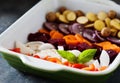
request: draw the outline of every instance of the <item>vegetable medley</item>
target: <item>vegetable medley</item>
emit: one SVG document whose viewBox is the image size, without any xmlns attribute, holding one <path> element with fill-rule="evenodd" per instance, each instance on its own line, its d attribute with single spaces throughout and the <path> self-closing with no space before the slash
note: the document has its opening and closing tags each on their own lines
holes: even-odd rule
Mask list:
<svg viewBox="0 0 120 83">
<path fill-rule="evenodd" d="M 81 10 L 75 10 L 75 11 L 67 9 L 66 7 L 61 7 L 55 12 L 49 11 L 46 15 L 46 22 L 44 22 L 42 28 L 35 33 L 30 33 L 28 36 L 28 43 L 24 44 L 18 41 L 16 41 L 15 46 L 15 48 L 11 49 L 12 51 L 24 54 L 28 56 L 32 56 L 36 58 L 41 59 L 52 62 L 83 70 L 92 71 L 100 71 L 104 70 L 109 67 L 109 66 L 113 61 L 120 51 L 120 20 L 117 16 L 117 12 L 113 10 L 108 11 L 110 12 L 101 11 L 96 14 L 96 13 L 91 12 L 85 13 Z"/>
</svg>

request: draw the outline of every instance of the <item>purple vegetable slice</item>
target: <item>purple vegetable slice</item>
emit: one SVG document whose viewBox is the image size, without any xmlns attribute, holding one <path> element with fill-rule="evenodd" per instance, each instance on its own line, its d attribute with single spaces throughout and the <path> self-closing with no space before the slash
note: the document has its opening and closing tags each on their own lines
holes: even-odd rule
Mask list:
<svg viewBox="0 0 120 83">
<path fill-rule="evenodd" d="M 65 24 L 59 24 L 58 29 L 59 27 L 59 29 L 62 33 L 68 35 L 66 34 L 70 34 L 69 30 L 68 32 L 69 25 Z"/>
<path fill-rule="evenodd" d="M 99 33 L 96 29 L 95 32 L 95 33 L 97 37 L 100 41 L 105 41 L 105 40 L 102 36 L 101 38 L 100 31 Z"/>
<path fill-rule="evenodd" d="M 120 46 L 120 39 L 113 37 L 107 37 L 107 40 L 111 42 Z"/>
<path fill-rule="evenodd" d="M 84 28 L 84 26 L 78 23 L 73 23 L 69 28 L 70 32 L 74 34 L 79 33 L 81 34 L 83 32 Z"/>
<path fill-rule="evenodd" d="M 83 37 L 92 42 L 99 42 L 100 41 L 97 37 L 94 30 L 90 29 L 84 29 L 82 35 Z"/>
<path fill-rule="evenodd" d="M 52 30 L 57 30 L 57 24 L 55 23 L 50 22 L 46 22 L 45 21 L 44 26 L 46 29 L 51 31 Z"/>
</svg>

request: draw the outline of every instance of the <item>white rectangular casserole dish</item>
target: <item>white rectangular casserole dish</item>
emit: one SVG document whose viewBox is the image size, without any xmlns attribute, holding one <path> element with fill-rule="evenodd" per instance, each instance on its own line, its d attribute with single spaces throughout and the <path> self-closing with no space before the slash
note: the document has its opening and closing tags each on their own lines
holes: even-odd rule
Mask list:
<svg viewBox="0 0 120 83">
<path fill-rule="evenodd" d="M 102 83 L 106 81 L 107 79 L 115 69 L 119 66 L 120 62 L 120 54 L 119 54 L 111 65 L 104 71 L 98 72 L 94 72 L 84 71 L 76 69 L 71 68 L 57 64 L 56 64 L 42 60 L 38 60 L 38 59 L 27 56 L 9 51 L 8 49 L 13 48 L 14 43 L 16 40 L 25 43 L 27 40 L 27 35 L 31 32 L 36 32 L 42 25 L 45 20 L 45 16 L 47 12 L 52 11 L 54 11 L 61 6 L 65 6 L 70 9 L 72 10 L 76 10 L 79 9 L 84 11 L 85 12 L 94 12 L 96 13 L 102 10 L 104 11 L 108 11 L 112 9 L 116 11 L 120 14 L 120 10 L 119 8 L 120 6 L 114 3 L 108 1 L 108 3 L 99 2 L 101 3 L 96 2 L 92 2 L 85 0 L 43 0 L 37 4 L 19 19 L 4 32 L 0 35 L 0 51 L 5 59 L 7 60 L 10 65 L 19 70 L 31 73 L 37 75 L 48 77 L 64 82 L 74 82 L 79 83 L 77 82 L 86 83 L 90 82 L 95 83 Z"/>
</svg>

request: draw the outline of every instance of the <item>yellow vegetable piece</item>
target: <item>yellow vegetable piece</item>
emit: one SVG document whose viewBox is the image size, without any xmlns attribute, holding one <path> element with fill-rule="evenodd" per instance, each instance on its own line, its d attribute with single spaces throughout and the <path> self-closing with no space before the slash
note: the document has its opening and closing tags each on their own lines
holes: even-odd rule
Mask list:
<svg viewBox="0 0 120 83">
<path fill-rule="evenodd" d="M 93 12 L 88 12 L 86 15 L 86 16 L 89 20 L 89 21 L 93 22 L 97 20 L 98 19 L 96 14 L 92 13 Z"/>
<path fill-rule="evenodd" d="M 86 28 L 90 28 L 94 27 L 94 23 L 90 23 L 92 24 L 88 24 L 84 27 Z"/>
<path fill-rule="evenodd" d="M 66 17 L 68 21 L 75 21 L 77 16 L 76 16 L 75 12 L 69 12 Z"/>
<path fill-rule="evenodd" d="M 88 22 L 88 18 L 84 16 L 79 17 L 77 18 L 77 22 L 81 24 L 86 24 Z"/>
<path fill-rule="evenodd" d="M 110 18 L 106 18 L 105 21 L 106 24 L 108 28 L 111 28 L 110 24 L 111 20 Z"/>
<path fill-rule="evenodd" d="M 97 16 L 99 20 L 104 20 L 108 17 L 106 12 L 102 11 L 98 13 Z"/>
<path fill-rule="evenodd" d="M 112 21 L 111 19 L 110 25 L 114 28 L 118 30 L 120 30 L 120 24 L 118 20 L 114 19 Z"/>
<path fill-rule="evenodd" d="M 118 31 L 119 30 L 117 30 L 113 28 L 111 30 L 111 34 L 112 36 L 116 36 Z"/>
<path fill-rule="evenodd" d="M 63 13 L 64 16 L 68 16 L 66 15 L 71 12 L 71 10 L 65 10 Z"/>
<path fill-rule="evenodd" d="M 61 16 L 60 12 L 56 12 L 56 17 L 59 18 L 60 14 Z"/>
<path fill-rule="evenodd" d="M 65 23 L 69 23 L 69 22 L 65 17 L 64 15 L 59 15 L 59 19 L 60 21 Z"/>
<path fill-rule="evenodd" d="M 96 30 L 100 31 L 105 27 L 105 23 L 101 20 L 97 20 L 96 22 L 95 20 L 94 27 Z"/>
<path fill-rule="evenodd" d="M 120 30 L 117 34 L 118 38 L 120 38 Z"/>
</svg>

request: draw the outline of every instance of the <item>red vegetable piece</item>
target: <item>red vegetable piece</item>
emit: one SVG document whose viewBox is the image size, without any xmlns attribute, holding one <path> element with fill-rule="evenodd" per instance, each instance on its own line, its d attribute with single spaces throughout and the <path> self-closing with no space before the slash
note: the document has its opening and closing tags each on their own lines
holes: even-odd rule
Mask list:
<svg viewBox="0 0 120 83">
<path fill-rule="evenodd" d="M 78 63 L 74 64 L 71 66 L 74 68 L 82 69 L 81 68 L 87 67 L 83 64 L 76 64 Z"/>
<path fill-rule="evenodd" d="M 36 55 L 33 56 L 36 58 L 40 58 L 40 56 Z"/>
<path fill-rule="evenodd" d="M 20 48 L 15 48 L 10 50 L 18 53 L 20 53 Z"/>
</svg>

